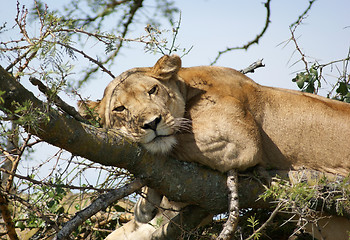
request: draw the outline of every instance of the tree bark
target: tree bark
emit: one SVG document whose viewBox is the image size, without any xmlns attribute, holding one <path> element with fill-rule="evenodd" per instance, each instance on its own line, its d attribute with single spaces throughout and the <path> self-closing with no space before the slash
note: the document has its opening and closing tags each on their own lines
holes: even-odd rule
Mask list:
<svg viewBox="0 0 350 240">
<path fill-rule="evenodd" d="M 38 128 L 26 128 L 28 132 L 38 136 L 43 140 L 53 145 L 64 149 L 75 155 L 83 157 L 95 162 L 103 164 L 127 169 L 137 177 L 142 179 L 149 187 L 156 189 L 173 201 L 184 202 L 202 207 L 212 213 L 219 213 L 226 212 L 228 208 L 226 181 L 226 175 L 194 163 L 181 162 L 174 159 L 160 156 L 156 157 L 146 152 L 139 146 L 130 142 L 121 136 L 106 130 L 96 128 L 79 122 L 69 116 L 62 114 L 55 110 L 51 109 L 49 113 L 50 118 L 49 122 L 40 122 Z M 45 104 L 34 96 L 31 92 L 26 89 L 0 66 L 0 90 L 6 92 L 1 96 L 4 101 L 0 101 L 0 110 L 7 112 L 14 112 L 16 108 L 12 103 L 15 102 L 22 104 L 26 101 L 31 101 L 34 107 L 40 108 L 43 112 L 47 111 Z M 241 208 L 265 208 L 270 206 L 269 203 L 262 201 L 255 201 L 264 190 L 260 182 L 248 177 L 240 177 L 238 189 Z M 277 171 L 269 171 L 268 174 L 272 177 L 276 175 Z M 350 210 L 344 210 L 345 216 L 350 216 Z M 280 176 L 286 175 L 282 172 L 278 172 Z"/>
</svg>

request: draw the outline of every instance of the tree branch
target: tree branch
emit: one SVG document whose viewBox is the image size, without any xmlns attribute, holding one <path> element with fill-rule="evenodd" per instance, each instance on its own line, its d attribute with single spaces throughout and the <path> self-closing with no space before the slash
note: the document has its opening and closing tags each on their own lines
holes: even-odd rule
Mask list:
<svg viewBox="0 0 350 240">
<path fill-rule="evenodd" d="M 250 65 L 246 68 L 245 68 L 238 71 L 244 74 L 250 73 L 254 73 L 255 69 L 262 67 L 264 67 L 266 66 L 262 63 L 263 59 L 259 59 L 261 60 L 258 60 Z"/>
<path fill-rule="evenodd" d="M 309 5 L 306 9 L 298 18 L 295 22 L 291 24 L 290 28 L 291 28 L 295 25 L 299 24 L 300 22 L 310 10 L 313 4 L 316 0 L 311 0 L 309 1 Z"/>
<path fill-rule="evenodd" d="M 120 36 L 121 37 L 118 44 L 117 45 L 116 49 L 101 63 L 105 64 L 109 62 L 113 62 L 116 57 L 119 53 L 122 47 L 124 42 L 123 40 L 126 36 L 129 31 L 129 28 L 133 21 L 137 11 L 142 7 L 143 1 L 144 0 L 134 0 L 134 4 L 130 6 L 129 13 L 125 15 L 127 18 L 126 22 L 123 24 L 124 28 Z M 79 81 L 79 86 L 80 86 L 88 80 L 90 76 L 98 70 L 98 66 L 94 68 L 90 69 L 85 75 L 82 80 Z"/>
<path fill-rule="evenodd" d="M 80 225 L 86 220 L 101 210 L 107 208 L 108 206 L 140 189 L 140 188 L 144 186 L 143 182 L 139 178 L 120 188 L 112 190 L 105 194 L 101 195 L 95 200 L 89 206 L 77 213 L 72 219 L 68 221 L 58 233 L 54 239 L 55 240 L 67 239 L 72 232 Z"/>
<path fill-rule="evenodd" d="M 263 29 L 254 39 L 250 41 L 246 44 L 242 46 L 232 47 L 227 47 L 226 50 L 220 51 L 218 53 L 216 57 L 212 63 L 209 65 L 215 65 L 221 56 L 222 55 L 230 51 L 237 50 L 247 50 L 250 46 L 254 44 L 258 44 L 258 43 L 260 39 L 265 33 L 271 21 L 270 20 L 271 11 L 270 10 L 270 4 L 271 0 L 267 0 L 267 1 L 264 5 L 266 9 L 267 13 L 266 14 L 266 18 L 265 25 Z"/>
<path fill-rule="evenodd" d="M 281 208 L 282 208 L 282 204 L 278 204 L 274 211 L 271 214 L 267 221 L 263 224 L 255 231 L 254 232 L 251 236 L 244 240 L 249 240 L 254 239 L 256 238 L 256 234 L 260 233 L 260 232 L 270 224 L 278 213 Z"/>
<path fill-rule="evenodd" d="M 196 164 L 182 162 L 164 157 L 155 157 L 142 150 L 142 148 L 129 142 L 120 135 L 84 124 L 60 114 L 56 111 L 51 109 L 49 113 L 51 121 L 38 123 L 38 128 L 27 128 L 27 131 L 31 132 L 50 144 L 60 147 L 74 154 L 105 165 L 114 166 L 127 169 L 137 177 L 145 179 L 147 185 L 154 188 L 174 200 L 179 202 L 198 203 L 205 209 L 211 209 L 215 212 L 219 212 L 227 208 L 226 185 L 226 176 L 220 173 L 200 166 Z M 14 112 L 17 107 L 11 103 L 15 102 L 22 104 L 29 100 L 33 105 L 33 107 L 41 109 L 43 112 L 47 111 L 44 103 L 39 100 L 4 70 L 0 66 L 0 90 L 7 92 L 1 96 L 5 101 L 0 103 L 0 110 Z M 203 196 L 204 201 L 199 201 L 198 196 Z M 160 171 L 165 174 L 159 174 Z"/>
<path fill-rule="evenodd" d="M 53 93 L 50 93 L 50 89 L 47 88 L 41 81 L 34 77 L 30 77 L 29 79 L 31 83 L 35 86 L 37 86 L 39 90 L 47 96 L 48 99 L 53 98 L 54 103 L 60 108 L 68 114 L 73 117 L 77 120 L 81 122 L 88 123 L 75 109 L 75 108 L 69 105 L 61 99 L 58 95 L 50 96 Z"/>
</svg>

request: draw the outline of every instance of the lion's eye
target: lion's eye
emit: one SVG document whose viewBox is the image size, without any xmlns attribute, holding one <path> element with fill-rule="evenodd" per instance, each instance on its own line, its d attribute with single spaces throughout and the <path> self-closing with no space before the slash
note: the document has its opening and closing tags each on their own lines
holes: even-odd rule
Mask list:
<svg viewBox="0 0 350 240">
<path fill-rule="evenodd" d="M 125 106 L 119 106 L 117 107 L 116 107 L 112 110 L 116 112 L 121 112 L 125 110 L 126 109 Z"/>
<path fill-rule="evenodd" d="M 151 95 L 155 93 L 156 93 L 156 92 L 158 88 L 158 86 L 156 85 L 152 87 L 148 92 L 149 95 Z"/>
</svg>

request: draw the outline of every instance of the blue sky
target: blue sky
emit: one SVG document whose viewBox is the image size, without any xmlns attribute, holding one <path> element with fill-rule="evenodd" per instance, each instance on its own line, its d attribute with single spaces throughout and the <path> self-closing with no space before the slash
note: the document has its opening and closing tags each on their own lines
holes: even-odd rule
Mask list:
<svg viewBox="0 0 350 240">
<path fill-rule="evenodd" d="M 261 0 L 199 0 L 195 1 L 181 0 L 175 3 L 181 11 L 182 19 L 181 27 L 177 42 L 184 48 L 193 47 L 192 51 L 183 58 L 183 66 L 207 65 L 214 59 L 218 51 L 223 50 L 227 47 L 241 46 L 252 40 L 262 30 L 265 21 L 266 11 Z M 290 65 L 299 59 L 299 54 L 293 53 L 295 49 L 292 43 L 284 47 L 282 43 L 290 38 L 289 25 L 295 21 L 308 5 L 309 0 L 271 0 L 271 23 L 266 33 L 258 45 L 253 45 L 248 51 L 240 50 L 224 54 L 216 65 L 226 66 L 238 69 L 244 68 L 257 59 L 264 58 L 265 68 L 259 70 L 249 76 L 259 83 L 265 85 L 297 89 L 295 84 L 290 81 L 294 76 L 294 72 L 303 69 L 303 64 Z M 331 1 L 317 0 L 303 22 L 297 30 L 298 43 L 307 56 L 310 56 L 309 60 L 316 59 L 322 63 L 344 58 L 350 45 L 350 18 L 348 17 L 350 9 L 350 0 L 335 0 Z M 143 46 L 139 44 L 130 44 L 131 49 L 124 49 L 120 60 L 110 68 L 115 75 L 135 66 L 150 66 L 161 56 L 143 52 Z M 111 79 L 102 74 L 96 77 L 99 78 L 98 83 L 85 86 L 84 91 L 92 98 L 100 98 L 104 88 Z M 11 23 L 16 13 L 16 1 L 7 1 L 1 6 L 7 10 L 0 15 L 0 23 L 7 21 Z M 60 6 L 64 1 L 50 1 L 45 1 L 50 9 L 54 9 Z M 143 28 L 134 30 L 130 37 L 137 37 L 144 32 Z M 29 6 L 34 2 L 30 0 L 19 0 L 22 4 Z M 143 3 L 149 8 L 153 4 L 152 0 L 147 1 Z M 96 47 L 96 52 L 101 52 L 105 50 Z M 90 63 L 82 61 L 81 67 Z M 38 31 L 33 26 L 32 31 Z"/>
</svg>

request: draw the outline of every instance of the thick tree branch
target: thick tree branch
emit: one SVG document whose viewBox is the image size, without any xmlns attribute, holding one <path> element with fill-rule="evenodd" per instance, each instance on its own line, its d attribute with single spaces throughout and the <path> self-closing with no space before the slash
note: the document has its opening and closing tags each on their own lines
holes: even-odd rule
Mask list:
<svg viewBox="0 0 350 240">
<path fill-rule="evenodd" d="M 101 195 L 91 204 L 86 208 L 76 214 L 71 220 L 66 223 L 54 239 L 57 240 L 63 239 L 67 239 L 71 233 L 76 229 L 86 220 L 101 210 L 106 208 L 110 205 L 119 200 L 127 196 L 140 189 L 144 184 L 140 179 L 137 179 L 132 182 L 120 188 L 111 191 L 105 194 Z"/>
<path fill-rule="evenodd" d="M 51 144 L 64 149 L 74 154 L 105 165 L 115 166 L 127 169 L 137 177 L 143 179 L 146 184 L 167 196 L 170 200 L 198 205 L 212 213 L 217 213 L 226 212 L 228 208 L 227 198 L 226 175 L 199 165 L 194 163 L 181 162 L 174 159 L 163 157 L 155 157 L 144 151 L 138 146 L 129 142 L 120 136 L 109 131 L 100 129 L 81 123 L 70 117 L 60 114 L 54 110 L 50 110 L 50 121 L 47 123 L 39 123 L 37 130 L 28 127 L 28 131 L 36 135 L 45 141 Z M 6 92 L 2 96 L 4 101 L 0 103 L 0 110 L 14 112 L 17 107 L 11 103 L 15 102 L 22 104 L 26 101 L 30 100 L 33 104 L 33 106 L 46 111 L 44 103 L 37 99 L 32 93 L 27 90 L 0 66 L 0 90 Z M 238 189 L 241 208 L 263 208 L 270 207 L 270 204 L 261 200 L 256 202 L 258 195 L 264 192 L 264 188 L 259 182 L 247 177 L 240 177 Z M 277 173 L 281 176 L 287 176 L 283 171 L 274 172 L 269 170 L 270 177 L 274 177 Z M 343 212 L 345 216 L 350 216 L 350 210 L 346 208 Z M 333 206 L 327 206 L 331 210 Z"/>
</svg>

